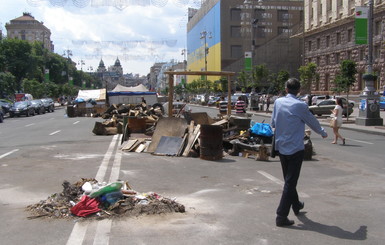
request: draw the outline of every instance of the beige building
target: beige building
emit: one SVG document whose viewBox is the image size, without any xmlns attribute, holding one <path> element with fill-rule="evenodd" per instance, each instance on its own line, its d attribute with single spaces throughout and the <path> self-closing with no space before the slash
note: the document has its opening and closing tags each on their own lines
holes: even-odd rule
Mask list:
<svg viewBox="0 0 385 245">
<path fill-rule="evenodd" d="M 5 25 L 7 32 L 7 37 L 15 39 L 26 40 L 30 42 L 37 41 L 42 42 L 44 47 L 52 52 L 54 51 L 54 47 L 50 38 L 51 36 L 51 32 L 43 23 L 38 21 L 29 13 L 24 12 L 22 16 L 12 20 Z"/>
<path fill-rule="evenodd" d="M 355 20 L 356 6 L 368 6 L 368 0 L 305 0 L 304 3 L 304 62 L 307 64 L 311 62 L 315 63 L 320 77 L 319 81 L 312 83 L 312 89 L 313 93 L 331 93 L 330 91 L 334 86 L 333 80 L 339 71 L 341 60 L 349 59 L 356 62 L 358 72 L 355 84 L 352 89 L 354 93 L 358 94 L 365 86 L 362 76 L 367 70 L 368 45 L 359 45 L 355 44 Z M 384 51 L 385 47 L 383 38 L 385 34 L 384 26 L 385 18 L 385 0 L 373 0 L 374 5 L 373 26 L 373 70 L 379 77 L 375 84 L 375 88 L 381 90 L 385 84 L 385 72 Z"/>
</svg>

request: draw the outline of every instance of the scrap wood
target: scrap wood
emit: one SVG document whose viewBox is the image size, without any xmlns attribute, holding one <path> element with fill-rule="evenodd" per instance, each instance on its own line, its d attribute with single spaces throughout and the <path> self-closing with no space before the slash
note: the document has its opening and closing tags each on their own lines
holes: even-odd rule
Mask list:
<svg viewBox="0 0 385 245">
<path fill-rule="evenodd" d="M 183 156 L 187 157 L 189 154 L 191 149 L 198 138 L 200 134 L 200 124 L 198 124 L 194 129 L 193 133 L 190 135 L 189 136 L 189 140 L 185 149 L 183 153 Z"/>
<path fill-rule="evenodd" d="M 213 123 L 210 125 L 224 125 L 229 123 L 227 119 L 223 119 L 221 120 Z"/>
<path fill-rule="evenodd" d="M 121 150 L 126 151 L 131 151 L 133 147 L 136 143 L 139 140 L 137 139 L 131 139 L 127 141 L 125 141 L 127 142 L 123 144 L 121 148 Z"/>
</svg>

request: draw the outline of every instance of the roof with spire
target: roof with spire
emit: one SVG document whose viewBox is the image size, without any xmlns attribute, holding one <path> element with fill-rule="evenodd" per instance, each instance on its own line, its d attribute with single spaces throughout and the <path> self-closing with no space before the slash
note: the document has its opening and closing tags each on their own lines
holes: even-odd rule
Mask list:
<svg viewBox="0 0 385 245">
<path fill-rule="evenodd" d="M 114 66 L 121 66 L 121 64 L 119 59 L 118 56 L 115 62 Z"/>
</svg>

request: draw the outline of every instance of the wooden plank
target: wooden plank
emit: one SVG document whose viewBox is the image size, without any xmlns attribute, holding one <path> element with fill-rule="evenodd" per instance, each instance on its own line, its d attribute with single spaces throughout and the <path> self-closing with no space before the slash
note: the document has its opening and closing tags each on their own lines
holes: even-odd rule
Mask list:
<svg viewBox="0 0 385 245">
<path fill-rule="evenodd" d="M 200 124 L 198 124 L 194 129 L 194 131 L 190 134 L 189 132 L 189 137 L 188 142 L 184 151 L 182 155 L 186 157 L 187 157 L 193 145 L 196 140 L 197 133 L 198 135 L 199 136 L 198 132 L 199 134 L 200 132 Z"/>
</svg>

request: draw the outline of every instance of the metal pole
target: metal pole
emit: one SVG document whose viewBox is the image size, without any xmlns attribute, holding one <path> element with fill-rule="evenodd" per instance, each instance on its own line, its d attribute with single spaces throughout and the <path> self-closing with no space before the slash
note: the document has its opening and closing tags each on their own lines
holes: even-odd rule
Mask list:
<svg viewBox="0 0 385 245">
<path fill-rule="evenodd" d="M 367 71 L 368 73 L 372 73 L 373 59 L 373 18 L 374 20 L 373 13 L 373 0 L 369 0 L 369 6 L 368 21 L 369 19 L 368 26 L 368 62 Z"/>
</svg>

